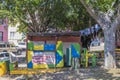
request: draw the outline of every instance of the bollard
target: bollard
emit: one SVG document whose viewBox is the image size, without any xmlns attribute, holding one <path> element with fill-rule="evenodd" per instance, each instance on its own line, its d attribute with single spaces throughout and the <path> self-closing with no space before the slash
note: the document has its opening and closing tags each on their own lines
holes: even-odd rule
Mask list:
<svg viewBox="0 0 120 80">
<path fill-rule="evenodd" d="M 92 67 L 95 67 L 96 65 L 96 56 L 97 55 L 93 54 L 92 59 Z"/>
</svg>

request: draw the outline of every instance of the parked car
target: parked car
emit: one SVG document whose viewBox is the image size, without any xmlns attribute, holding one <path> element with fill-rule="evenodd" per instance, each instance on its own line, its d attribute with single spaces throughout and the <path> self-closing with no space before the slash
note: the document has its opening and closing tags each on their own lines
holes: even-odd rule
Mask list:
<svg viewBox="0 0 120 80">
<path fill-rule="evenodd" d="M 22 53 L 22 49 L 18 47 L 17 47 L 12 44 L 8 42 L 0 42 L 0 52 L 7 51 L 7 52 L 11 52 L 15 53 L 20 54 Z"/>
<path fill-rule="evenodd" d="M 0 55 L 0 61 L 3 61 L 6 60 L 4 61 L 9 60 L 9 54 L 6 52 L 1 52 Z"/>
<path fill-rule="evenodd" d="M 8 61 L 9 60 L 11 62 L 17 61 L 17 59 L 16 55 L 11 52 L 5 52 L 7 51 L 3 52 L 0 52 L 0 61 Z"/>
<path fill-rule="evenodd" d="M 103 42 L 98 39 L 96 39 L 91 42 L 89 51 L 103 51 L 104 49 L 104 42 Z"/>
<path fill-rule="evenodd" d="M 11 68 L 10 65 L 13 65 L 14 68 L 18 67 L 18 59 L 15 54 L 11 53 L 13 52 L 8 52 L 4 51 L 6 52 L 0 52 L 0 62 L 6 62 L 7 71 L 9 72 Z"/>
<path fill-rule="evenodd" d="M 90 46 L 100 46 L 100 40 L 96 39 L 92 41 Z"/>
<path fill-rule="evenodd" d="M 22 50 L 26 50 L 26 42 L 19 42 L 18 45 L 18 47 L 22 49 Z"/>
</svg>

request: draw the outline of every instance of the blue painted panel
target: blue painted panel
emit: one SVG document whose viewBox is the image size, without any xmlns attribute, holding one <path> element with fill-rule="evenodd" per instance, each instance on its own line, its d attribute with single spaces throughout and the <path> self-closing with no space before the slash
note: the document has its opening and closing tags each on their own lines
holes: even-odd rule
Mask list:
<svg viewBox="0 0 120 80">
<path fill-rule="evenodd" d="M 63 57 L 61 56 L 60 55 L 57 51 L 56 53 L 56 64 L 57 64 L 61 61 Z"/>
<path fill-rule="evenodd" d="M 71 45 L 71 49 L 72 57 L 75 58 L 80 58 L 80 54 L 79 51 L 77 51 L 73 45 Z"/>
<path fill-rule="evenodd" d="M 54 44 L 44 44 L 44 50 L 47 51 L 54 51 L 56 49 L 56 45 Z"/>
<path fill-rule="evenodd" d="M 33 68 L 33 65 L 31 60 L 28 64 L 28 68 Z"/>
</svg>

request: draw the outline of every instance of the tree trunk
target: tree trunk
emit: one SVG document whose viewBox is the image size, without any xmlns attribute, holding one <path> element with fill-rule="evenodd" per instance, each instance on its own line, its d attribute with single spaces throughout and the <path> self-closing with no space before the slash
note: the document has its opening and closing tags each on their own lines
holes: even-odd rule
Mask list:
<svg viewBox="0 0 120 80">
<path fill-rule="evenodd" d="M 116 32 L 113 28 L 109 28 L 105 30 L 104 31 L 104 40 L 105 38 L 104 43 L 105 43 L 104 48 L 104 54 L 105 58 L 104 63 L 106 68 L 116 68 L 116 64 L 115 55 L 115 32 Z"/>
</svg>

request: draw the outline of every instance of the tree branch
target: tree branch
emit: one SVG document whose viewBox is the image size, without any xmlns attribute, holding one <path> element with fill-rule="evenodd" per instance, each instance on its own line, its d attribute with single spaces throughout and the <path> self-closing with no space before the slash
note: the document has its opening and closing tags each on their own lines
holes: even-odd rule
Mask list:
<svg viewBox="0 0 120 80">
<path fill-rule="evenodd" d="M 29 30 L 33 31 L 34 33 L 34 27 L 31 27 L 34 25 L 30 25 L 32 24 L 26 22 L 24 18 L 23 20 L 22 17 L 20 17 L 18 13 L 15 13 L 18 19 L 23 23 L 27 25 L 27 28 L 29 25 Z"/>
<path fill-rule="evenodd" d="M 37 31 L 34 18 L 35 18 L 33 13 L 30 13 L 30 11 L 28 9 L 27 12 L 30 16 L 30 20 L 33 22 L 31 22 L 35 30 L 36 33 Z"/>
<path fill-rule="evenodd" d="M 116 18 L 112 24 L 112 28 L 113 26 L 115 30 L 116 29 L 119 27 L 120 23 L 120 13 Z"/>
<path fill-rule="evenodd" d="M 94 12 L 93 11 L 91 7 L 85 3 L 85 0 L 80 0 L 80 1 L 86 9 L 89 14 L 96 20 L 98 24 L 102 24 L 101 23 L 96 13 Z"/>
</svg>

